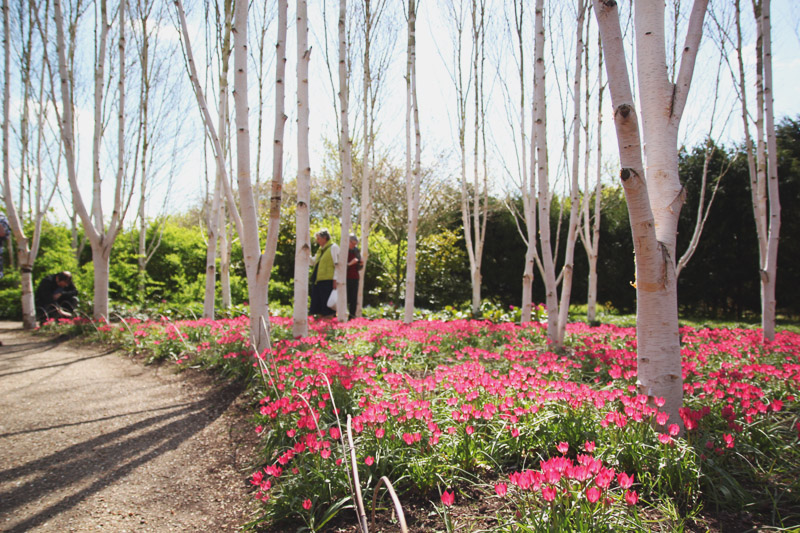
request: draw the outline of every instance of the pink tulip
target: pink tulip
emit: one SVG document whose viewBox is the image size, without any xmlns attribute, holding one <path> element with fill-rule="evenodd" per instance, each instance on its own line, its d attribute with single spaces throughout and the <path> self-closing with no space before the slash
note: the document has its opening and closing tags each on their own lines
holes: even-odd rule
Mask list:
<svg viewBox="0 0 800 533">
<path fill-rule="evenodd" d="M 454 493 L 446 491 L 444 491 L 441 496 L 441 500 L 443 505 L 447 506 L 451 506 L 454 502 Z"/>
</svg>

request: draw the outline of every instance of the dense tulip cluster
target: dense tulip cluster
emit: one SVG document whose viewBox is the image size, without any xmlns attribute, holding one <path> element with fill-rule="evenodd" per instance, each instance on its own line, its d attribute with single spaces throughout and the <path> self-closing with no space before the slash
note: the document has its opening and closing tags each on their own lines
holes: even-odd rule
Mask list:
<svg viewBox="0 0 800 533">
<path fill-rule="evenodd" d="M 446 322 L 426 321 L 408 325 L 386 320 L 355 320 L 343 325 L 312 321 L 309 338 L 291 339 L 291 319 L 273 318 L 273 348 L 257 355 L 248 342 L 248 320 L 150 321 L 100 326 L 100 332 L 124 341 L 156 358 L 171 358 L 183 364 L 202 364 L 254 379 L 263 387 L 255 428 L 263 442 L 266 466 L 251 475 L 256 497 L 265 502 L 265 517 L 274 521 L 297 513 L 324 517 L 350 493 L 343 436 L 346 417 L 350 416 L 362 481 L 390 474 L 402 490 L 427 494 L 438 486 L 442 504 L 449 506 L 458 492 L 492 472 L 494 492 L 524 517 L 538 507 L 559 505 L 565 510 L 578 501 L 582 514 L 615 504 L 633 514 L 641 493 L 649 498 L 672 497 L 697 480 L 704 458 L 717 457 L 716 468 L 759 443 L 750 428 L 771 424 L 776 438 L 800 440 L 797 397 L 800 386 L 800 335 L 780 333 L 774 343 L 762 343 L 760 332 L 741 329 L 681 329 L 684 405 L 679 412 L 683 427 L 669 423 L 661 399 L 639 395 L 636 386 L 636 342 L 633 328 L 571 324 L 567 330 L 568 348 L 562 354 L 548 350 L 542 324 L 519 325 L 470 320 Z M 539 469 L 524 468 L 528 464 L 539 464 Z"/>
</svg>

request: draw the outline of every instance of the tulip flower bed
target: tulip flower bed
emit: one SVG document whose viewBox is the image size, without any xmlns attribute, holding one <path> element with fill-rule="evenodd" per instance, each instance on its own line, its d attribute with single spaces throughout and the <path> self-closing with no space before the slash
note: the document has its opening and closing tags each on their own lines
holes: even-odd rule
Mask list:
<svg viewBox="0 0 800 533">
<path fill-rule="evenodd" d="M 272 318 L 272 348 L 256 356 L 248 341 L 248 320 L 153 321 L 91 326 L 103 338 L 180 366 L 206 367 L 250 382 L 259 399 L 253 425 L 261 440 L 262 456 L 249 481 L 262 511 L 251 526 L 319 530 L 330 524 L 357 523 L 355 475 L 369 515 L 373 504 L 386 521 L 393 506 L 381 480 L 390 480 L 401 502 L 426 503 L 440 530 L 545 531 L 600 531 L 677 530 L 702 520 L 705 513 L 745 509 L 762 524 L 786 527 L 800 525 L 800 335 L 782 332 L 773 343 L 763 343 L 758 330 L 681 328 L 685 404 L 679 415 L 685 431 L 658 409 L 663 402 L 636 393 L 636 332 L 631 328 L 570 324 L 563 354 L 548 350 L 543 326 L 463 320 L 449 322 L 423 321 L 408 325 L 386 320 L 354 320 L 342 325 L 312 321 L 309 338 L 291 339 L 291 319 Z M 71 321 L 44 328 L 87 328 Z M 357 469 L 352 470 L 350 440 Z"/>
</svg>

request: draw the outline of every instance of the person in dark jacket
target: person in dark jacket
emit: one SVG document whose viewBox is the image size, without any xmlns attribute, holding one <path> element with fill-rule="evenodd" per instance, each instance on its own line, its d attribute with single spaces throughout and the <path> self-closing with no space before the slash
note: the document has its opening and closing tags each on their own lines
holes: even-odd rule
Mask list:
<svg viewBox="0 0 800 533">
<path fill-rule="evenodd" d="M 4 259 L 5 255 L 4 250 L 5 245 L 11 234 L 11 229 L 8 222 L 7 218 L 4 214 L 0 213 L 0 278 L 4 277 Z"/>
<path fill-rule="evenodd" d="M 353 233 L 349 237 L 349 248 L 348 252 L 346 280 L 347 286 L 347 300 L 349 315 L 350 319 L 355 318 L 356 314 L 359 279 L 359 271 L 363 265 L 359 248 L 357 248 L 358 239 Z"/>
<path fill-rule="evenodd" d="M 78 303 L 78 291 L 73 283 L 71 272 L 64 271 L 46 276 L 39 282 L 35 294 L 35 301 L 37 318 L 41 321 L 51 318 L 67 318 L 72 317 Z"/>
</svg>

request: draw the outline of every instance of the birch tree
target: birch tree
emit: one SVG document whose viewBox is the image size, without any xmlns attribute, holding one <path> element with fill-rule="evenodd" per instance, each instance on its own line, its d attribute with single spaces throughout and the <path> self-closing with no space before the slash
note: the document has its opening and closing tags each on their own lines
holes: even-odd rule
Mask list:
<svg viewBox="0 0 800 533">
<path fill-rule="evenodd" d="M 519 79 L 519 90 L 520 94 L 519 107 L 519 130 L 520 140 L 519 144 L 520 156 L 519 160 L 520 188 L 522 203 L 524 231 L 521 227 L 519 233 L 526 246 L 525 260 L 522 279 L 521 324 L 531 321 L 532 301 L 532 290 L 536 265 L 540 262 L 537 246 L 537 228 L 536 205 L 537 196 L 535 174 L 535 155 L 534 134 L 535 122 L 532 126 L 530 141 L 530 162 L 527 156 L 528 137 L 526 135 L 526 119 L 527 110 L 525 100 L 526 90 L 525 67 L 525 9 L 526 2 L 521 0 L 513 0 L 513 31 L 518 49 L 517 71 Z M 532 118 L 535 105 L 535 97 L 531 108 Z"/>
<path fill-rule="evenodd" d="M 472 75 L 471 64 L 464 73 L 463 47 L 465 28 L 465 3 L 461 0 L 450 0 L 446 5 L 449 21 L 452 25 L 454 50 L 451 62 L 452 68 L 449 73 L 455 91 L 456 109 L 456 122 L 460 163 L 461 214 L 464 234 L 470 261 L 471 272 L 474 272 L 474 249 L 472 245 L 472 233 L 469 229 L 471 225 L 469 202 L 470 198 L 467 181 L 466 137 L 467 125 L 467 103 L 471 85 Z M 474 298 L 475 294 L 473 277 L 473 315 L 479 310 L 474 305 Z M 479 305 L 480 291 L 478 287 L 478 307 Z M 477 165 L 477 144 L 475 156 Z M 473 21 L 475 17 L 473 1 Z M 476 167 L 475 180 L 478 180 Z"/>
<path fill-rule="evenodd" d="M 603 46 L 622 168 L 620 175 L 627 201 L 636 258 L 638 393 L 647 396 L 651 403 L 663 404 L 661 410 L 669 414 L 669 423 L 683 424 L 678 413 L 682 403 L 682 379 L 675 265 L 678 216 L 683 202 L 683 189 L 679 180 L 677 137 L 681 118 L 687 99 L 702 32 L 708 0 L 695 0 L 689 17 L 678 74 L 675 83 L 669 81 L 665 48 L 664 4 L 658 1 L 638 0 L 634 3 L 635 50 L 642 116 L 641 133 L 628 74 L 617 6 L 613 0 L 593 0 Z M 647 149 L 643 158 L 643 144 Z"/>
<path fill-rule="evenodd" d="M 336 281 L 339 288 L 337 292 L 337 317 L 339 322 L 346 322 L 348 317 L 347 294 L 346 286 L 347 256 L 351 223 L 352 175 L 352 156 L 348 117 L 349 107 L 349 77 L 347 56 L 348 50 L 346 28 L 347 0 L 340 0 L 339 7 L 338 33 L 339 37 L 339 71 L 340 132 L 339 139 L 340 165 L 342 170 L 342 205 L 340 247 L 340 255 L 335 274 Z"/>
<path fill-rule="evenodd" d="M 161 39 L 162 21 L 165 9 L 165 4 L 151 0 L 143 0 L 130 6 L 132 23 L 135 30 L 132 32 L 139 71 L 139 93 L 134 170 L 139 179 L 138 218 L 139 229 L 138 246 L 139 292 L 144 295 L 146 267 L 160 245 L 163 232 L 163 216 L 156 218 L 156 233 L 148 243 L 147 236 L 149 223 L 147 213 L 151 192 L 161 171 L 166 168 L 170 182 L 175 163 L 176 141 L 170 142 L 169 136 L 177 137 L 177 132 L 172 126 L 178 122 L 181 106 L 177 97 L 178 91 L 169 72 L 175 50 Z M 169 196 L 165 193 L 161 209 L 162 215 Z M 167 150 L 172 146 L 172 154 Z"/>
<path fill-rule="evenodd" d="M 548 313 L 548 323 L 547 328 L 549 341 L 557 344 L 558 306 L 555 264 L 551 242 L 550 209 L 551 202 L 549 180 L 547 137 L 547 122 L 545 72 L 544 0 L 536 0 L 534 19 L 534 84 L 532 127 L 532 158 L 535 154 L 535 167 L 531 171 L 531 179 L 536 176 L 538 191 L 537 199 L 538 210 L 539 241 L 541 249 L 541 263 L 540 267 L 545 289 L 545 302 Z"/>
<path fill-rule="evenodd" d="M 595 184 L 591 194 L 589 183 L 589 137 L 590 115 L 589 108 L 590 104 L 589 81 L 588 54 L 589 46 L 585 48 L 585 58 L 587 66 L 585 70 L 586 93 L 585 97 L 586 109 L 585 114 L 587 119 L 584 125 L 584 129 L 586 141 L 586 151 L 584 163 L 584 193 L 581 205 L 582 211 L 579 234 L 586 253 L 589 268 L 587 292 L 587 319 L 590 323 L 596 320 L 597 286 L 597 268 L 600 232 L 602 188 L 601 176 L 602 172 L 602 127 L 603 123 L 602 114 L 605 85 L 603 79 L 603 59 L 602 46 L 598 38 L 598 69 L 597 124 Z M 590 18 L 587 22 L 587 39 L 589 34 Z M 589 208 L 592 199 L 594 199 L 593 209 Z"/>
<path fill-rule="evenodd" d="M 105 126 L 103 115 L 105 103 L 105 81 L 107 45 L 110 24 L 108 20 L 106 0 L 100 0 L 97 21 L 98 28 L 95 45 L 94 88 L 94 118 L 92 150 L 92 175 L 93 179 L 91 213 L 87 208 L 78 183 L 75 151 L 74 112 L 70 71 L 74 63 L 68 63 L 66 54 L 63 10 L 61 0 L 53 0 L 56 32 L 61 101 L 60 118 L 60 129 L 73 205 L 91 245 L 94 271 L 94 305 L 93 314 L 95 319 L 108 319 L 109 261 L 111 249 L 121 227 L 131 198 L 133 187 L 127 187 L 125 151 L 125 57 L 126 29 L 125 14 L 127 10 L 125 0 L 121 0 L 117 10 L 119 39 L 117 56 L 119 68 L 117 84 L 117 155 L 114 190 L 113 210 L 110 218 L 106 223 L 102 203 L 102 181 L 104 172 L 101 167 L 101 145 L 104 138 Z"/>
<path fill-rule="evenodd" d="M 461 127 L 459 131 L 462 153 L 461 207 L 465 238 L 470 268 L 472 291 L 471 309 L 474 316 L 480 312 L 482 276 L 481 268 L 488 216 L 488 178 L 486 169 L 484 94 L 483 90 L 486 22 L 486 0 L 472 0 L 471 6 L 473 61 L 471 70 L 472 74 L 474 105 L 473 179 L 471 191 L 467 189 L 463 140 L 465 120 L 464 111 L 466 94 L 458 95 L 464 98 L 460 112 Z M 479 167 L 481 138 L 484 138 L 483 149 L 484 162 L 482 181 Z"/>
<path fill-rule="evenodd" d="M 415 290 L 416 266 L 416 247 L 420 191 L 421 169 L 421 142 L 419 116 L 417 101 L 416 78 L 416 25 L 417 5 L 415 0 L 409 0 L 407 13 L 408 35 L 406 79 L 406 190 L 408 206 L 408 220 L 405 297 L 404 310 L 404 323 L 411 323 L 413 319 Z M 412 117 L 414 130 L 414 161 L 413 170 L 411 157 Z"/>
<path fill-rule="evenodd" d="M 574 261 L 574 251 L 578 235 L 577 235 L 580 213 L 580 193 L 579 186 L 580 164 L 581 99 L 581 79 L 583 66 L 584 44 L 583 38 L 585 15 L 587 8 L 587 0 L 577 0 L 577 13 L 573 99 L 573 111 L 572 132 L 573 136 L 571 174 L 570 201 L 570 213 L 564 263 L 561 278 L 561 291 L 558 312 L 557 331 L 555 337 L 556 345 L 560 347 L 563 343 L 571 296 Z"/>
<path fill-rule="evenodd" d="M 6 238 L 15 244 L 17 264 L 20 270 L 23 329 L 33 329 L 36 325 L 35 308 L 32 277 L 32 270 L 38 253 L 43 219 L 55 191 L 55 186 L 47 188 L 43 179 L 43 168 L 42 151 L 47 149 L 45 134 L 45 122 L 48 106 L 45 90 L 45 66 L 40 64 L 38 88 L 33 85 L 35 72 L 32 67 L 31 56 L 35 30 L 34 6 L 29 6 L 30 11 L 26 21 L 21 20 L 24 10 L 20 10 L 20 26 L 27 29 L 27 38 L 23 40 L 20 71 L 23 88 L 23 103 L 19 126 L 21 155 L 18 185 L 19 199 L 15 205 L 12 186 L 10 164 L 10 128 L 11 124 L 10 103 L 11 69 L 11 27 L 8 0 L 3 0 L 3 104 L 2 142 L 3 164 L 3 197 L 8 221 L 13 233 Z M 36 117 L 35 130 L 35 141 L 31 139 L 29 113 Z M 32 236 L 25 231 L 24 222 L 27 218 L 33 221 Z M 40 32 L 46 45 L 47 27 Z M 25 202 L 27 196 L 29 217 L 26 217 Z"/>
<path fill-rule="evenodd" d="M 275 71 L 275 111 L 273 135 L 273 159 L 269 216 L 267 238 L 265 248 L 268 253 L 265 267 L 267 272 L 267 288 L 274 261 L 280 228 L 280 212 L 282 203 L 283 185 L 284 139 L 285 124 L 287 119 L 285 112 L 285 94 L 286 46 L 288 19 L 288 0 L 278 0 L 276 56 Z"/>
<path fill-rule="evenodd" d="M 372 53 L 375 36 L 379 35 L 387 4 L 386 0 L 379 0 L 374 3 L 370 0 L 362 0 L 364 17 L 363 22 L 364 49 L 363 54 L 363 93 L 362 97 L 363 117 L 362 145 L 363 151 L 362 164 L 360 208 L 360 231 L 361 253 L 363 267 L 359 271 L 358 299 L 356 309 L 356 316 L 361 317 L 363 305 L 365 275 L 370 253 L 368 239 L 372 223 L 373 203 L 371 197 L 371 183 L 375 178 L 374 161 L 376 109 L 378 92 L 382 86 L 381 80 L 386 69 L 392 46 L 384 46 L 382 54 L 379 49 L 374 59 Z M 376 69 L 372 65 L 373 59 L 376 63 Z"/>
<path fill-rule="evenodd" d="M 216 165 L 215 184 L 210 208 L 206 213 L 206 226 L 208 230 L 208 241 L 206 253 L 206 270 L 203 317 L 214 319 L 216 294 L 216 261 L 217 255 L 224 256 L 225 250 L 218 254 L 218 244 L 226 233 L 225 214 L 224 203 L 222 199 L 224 194 L 224 179 L 220 165 Z M 222 160 L 226 162 L 229 148 L 228 135 L 229 109 L 228 101 L 229 87 L 228 83 L 231 48 L 231 41 L 233 10 L 233 0 L 223 0 L 223 16 L 217 32 L 219 44 L 220 64 L 218 80 L 218 110 L 217 129 Z"/>
<path fill-rule="evenodd" d="M 235 2 L 233 14 L 234 102 L 236 133 L 236 161 L 238 204 L 235 200 L 225 164 L 220 140 L 210 114 L 202 88 L 199 82 L 193 57 L 185 15 L 180 0 L 175 0 L 190 77 L 207 132 L 212 142 L 217 169 L 220 174 L 228 205 L 242 243 L 243 257 L 246 272 L 250 310 L 250 327 L 253 346 L 260 354 L 268 345 L 268 288 L 269 270 L 266 266 L 275 258 L 267 257 L 275 252 L 265 248 L 262 252 L 258 232 L 258 222 L 250 170 L 250 143 L 247 81 L 248 63 L 247 51 L 248 35 L 248 4 L 244 2 Z"/>
<path fill-rule="evenodd" d="M 755 116 L 756 142 L 754 147 L 750 131 L 750 118 L 752 111 L 748 107 L 744 64 L 740 0 L 735 0 L 738 68 L 738 86 L 750 178 L 750 186 L 759 251 L 759 265 L 763 335 L 765 340 L 774 340 L 776 311 L 775 285 L 777 273 L 777 257 L 780 229 L 780 204 L 777 175 L 777 159 L 773 108 L 772 81 L 770 0 L 752 0 L 757 36 L 755 50 L 756 54 L 756 95 Z"/>
<path fill-rule="evenodd" d="M 297 146 L 298 154 L 296 220 L 296 248 L 295 252 L 293 334 L 295 338 L 308 336 L 308 288 L 310 253 L 311 255 L 309 206 L 310 198 L 310 161 L 308 141 L 309 137 L 309 98 L 308 75 L 311 50 L 308 46 L 307 0 L 299 0 L 297 6 L 297 65 L 296 69 L 297 83 L 298 129 Z"/>
</svg>

